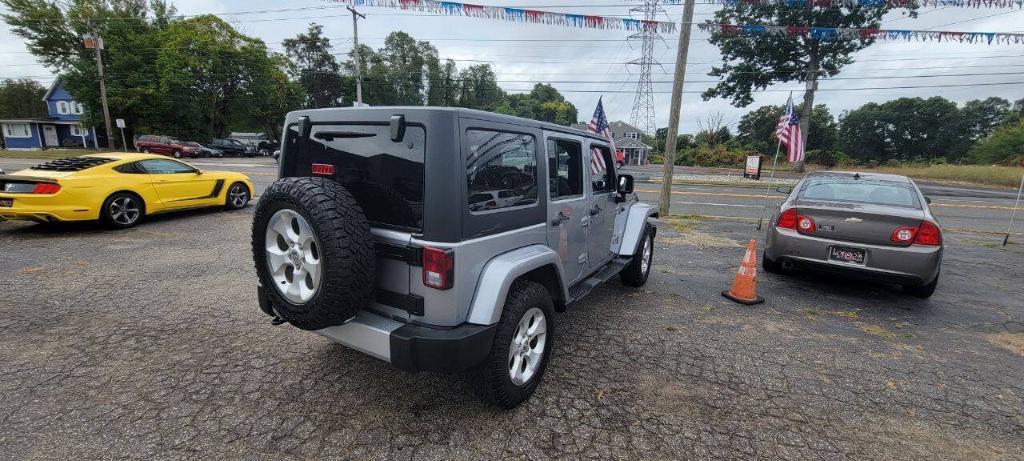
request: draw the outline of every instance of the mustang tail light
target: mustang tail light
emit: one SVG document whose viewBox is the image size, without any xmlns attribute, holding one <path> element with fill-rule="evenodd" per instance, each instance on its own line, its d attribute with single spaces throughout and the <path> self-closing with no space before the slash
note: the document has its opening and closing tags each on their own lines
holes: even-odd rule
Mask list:
<svg viewBox="0 0 1024 461">
<path fill-rule="evenodd" d="M 32 191 L 33 194 L 54 194 L 60 191 L 61 187 L 59 184 L 53 183 L 36 183 Z"/>
<path fill-rule="evenodd" d="M 816 224 L 813 218 L 808 216 L 800 215 L 796 208 L 791 208 L 786 210 L 779 216 L 776 227 L 797 230 L 798 232 L 808 234 L 813 233 L 816 228 Z"/>
<path fill-rule="evenodd" d="M 941 231 L 937 225 L 929 221 L 925 220 L 921 224 L 917 231 L 914 241 L 915 244 L 928 245 L 941 245 Z"/>
<path fill-rule="evenodd" d="M 441 290 L 446 290 L 452 288 L 453 282 L 454 258 L 454 251 L 450 250 L 428 247 L 424 247 L 422 251 L 422 279 L 425 286 Z"/>
</svg>

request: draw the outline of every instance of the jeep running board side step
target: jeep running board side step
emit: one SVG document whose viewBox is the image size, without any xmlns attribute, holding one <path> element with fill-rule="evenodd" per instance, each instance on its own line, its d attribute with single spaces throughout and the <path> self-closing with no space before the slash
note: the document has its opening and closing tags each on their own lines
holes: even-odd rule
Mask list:
<svg viewBox="0 0 1024 461">
<path fill-rule="evenodd" d="M 620 257 L 611 261 L 600 269 L 585 279 L 573 285 L 569 290 L 569 298 L 565 304 L 569 304 L 582 298 L 591 292 L 594 288 L 612 278 L 624 269 L 631 261 L 632 257 Z"/>
</svg>

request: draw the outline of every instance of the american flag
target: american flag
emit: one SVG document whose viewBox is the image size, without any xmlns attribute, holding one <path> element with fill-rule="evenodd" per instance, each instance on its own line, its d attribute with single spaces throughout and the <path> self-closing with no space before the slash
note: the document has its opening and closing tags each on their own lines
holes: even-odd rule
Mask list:
<svg viewBox="0 0 1024 461">
<path fill-rule="evenodd" d="M 787 147 L 787 161 L 792 162 L 803 161 L 805 156 L 805 149 L 798 118 L 792 96 L 791 94 L 786 107 L 785 113 L 780 119 L 775 134 L 776 138 Z"/>
<path fill-rule="evenodd" d="M 592 119 L 588 126 L 588 131 L 602 136 L 608 139 L 611 146 L 611 151 L 615 153 L 615 148 L 613 136 L 606 116 L 603 107 L 602 101 L 600 97 Z M 604 157 L 600 149 L 592 149 L 591 158 L 591 168 L 593 176 L 603 175 L 607 169 Z"/>
</svg>

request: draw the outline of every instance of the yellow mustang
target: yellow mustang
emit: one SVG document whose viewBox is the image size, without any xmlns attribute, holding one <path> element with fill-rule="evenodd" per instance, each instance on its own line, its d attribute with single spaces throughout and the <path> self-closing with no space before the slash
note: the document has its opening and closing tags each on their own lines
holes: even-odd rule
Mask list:
<svg viewBox="0 0 1024 461">
<path fill-rule="evenodd" d="M 51 161 L 24 170 L 0 176 L 0 219 L 25 220 L 48 222 L 99 220 L 114 228 L 127 228 L 135 225 L 147 214 L 205 207 L 222 206 L 229 209 L 238 209 L 246 206 L 253 194 L 253 183 L 242 173 L 215 171 L 204 171 L 182 162 L 159 155 L 126 153 L 102 153 Z"/>
</svg>

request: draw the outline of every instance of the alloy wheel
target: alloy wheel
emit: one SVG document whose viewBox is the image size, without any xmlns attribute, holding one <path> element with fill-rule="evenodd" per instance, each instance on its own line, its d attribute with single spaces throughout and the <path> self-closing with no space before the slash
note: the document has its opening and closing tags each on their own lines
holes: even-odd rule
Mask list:
<svg viewBox="0 0 1024 461">
<path fill-rule="evenodd" d="M 529 382 L 536 374 L 539 369 L 543 359 L 547 337 L 547 321 L 543 311 L 535 307 L 528 310 L 520 320 L 515 333 L 509 350 L 508 363 L 509 376 L 515 385 L 522 386 Z"/>
<path fill-rule="evenodd" d="M 300 214 L 290 209 L 283 209 L 276 212 L 269 221 L 265 234 L 265 255 L 270 275 L 278 292 L 293 304 L 304 304 L 314 297 L 321 282 L 322 262 L 319 242 L 311 226 Z"/>
<path fill-rule="evenodd" d="M 228 192 L 231 205 L 236 208 L 240 208 L 245 205 L 248 201 L 248 193 L 245 187 L 240 185 L 234 185 Z"/>
<path fill-rule="evenodd" d="M 645 238 L 645 240 L 642 252 L 641 267 L 641 271 L 645 276 L 649 271 L 650 267 L 652 258 L 652 247 L 650 238 Z"/>
<path fill-rule="evenodd" d="M 127 226 L 135 223 L 139 218 L 141 214 L 141 208 L 134 198 L 126 196 L 115 198 L 110 204 L 109 209 L 111 219 L 118 224 Z"/>
</svg>

